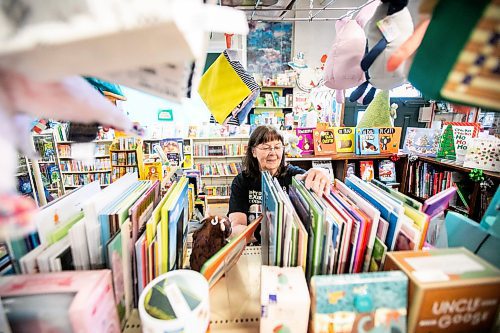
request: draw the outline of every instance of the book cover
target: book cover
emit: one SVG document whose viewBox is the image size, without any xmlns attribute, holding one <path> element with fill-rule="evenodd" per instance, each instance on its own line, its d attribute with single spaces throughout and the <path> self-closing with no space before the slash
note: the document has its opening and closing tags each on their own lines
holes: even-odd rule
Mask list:
<svg viewBox="0 0 500 333">
<path fill-rule="evenodd" d="M 314 276 L 311 280 L 311 300 L 312 326 L 314 332 L 366 332 L 366 326 L 368 322 L 371 328 L 370 332 L 406 332 L 408 278 L 403 272 L 393 272 L 378 272 L 344 275 Z"/>
<path fill-rule="evenodd" d="M 466 154 L 464 158 L 464 167 L 474 168 L 496 172 L 500 172 L 500 139 L 491 136 L 486 138 L 473 138 L 469 144 Z"/>
<path fill-rule="evenodd" d="M 354 138 L 355 134 L 354 127 L 334 127 L 334 139 L 336 143 L 336 149 L 337 153 L 353 153 L 355 150 L 354 142 Z"/>
<path fill-rule="evenodd" d="M 144 164 L 145 176 L 145 180 L 157 181 L 158 180 L 161 182 L 163 178 L 162 166 L 161 162 L 157 161 L 158 162 L 145 162 Z"/>
<path fill-rule="evenodd" d="M 365 180 L 366 181 L 371 181 L 374 177 L 374 168 L 373 161 L 360 161 L 360 171 L 361 179 Z"/>
<path fill-rule="evenodd" d="M 400 145 L 402 127 L 380 127 L 379 130 L 379 137 L 380 153 L 398 153 Z"/>
<path fill-rule="evenodd" d="M 314 130 L 314 153 L 316 156 L 323 155 L 331 155 L 336 153 L 336 146 L 334 136 L 334 130 L 330 126 L 325 128 L 318 128 Z"/>
<path fill-rule="evenodd" d="M 314 147 L 314 132 L 313 134 L 314 129 L 312 128 L 297 128 L 296 130 L 296 134 L 299 139 L 298 146 L 302 151 L 301 155 L 314 155 L 315 148 Z"/>
<path fill-rule="evenodd" d="M 379 180 L 385 183 L 396 182 L 396 174 L 395 163 L 389 160 L 381 160 L 379 163 Z"/>
<path fill-rule="evenodd" d="M 356 154 L 363 154 L 361 155 L 370 154 L 380 154 L 379 129 L 377 128 L 356 128 L 356 135 L 355 139 L 356 145 Z"/>
<path fill-rule="evenodd" d="M 403 150 L 405 153 L 410 154 L 424 156 L 428 156 L 435 157 L 439 146 L 441 135 L 441 129 L 407 127 L 407 130 Z"/>
<path fill-rule="evenodd" d="M 346 175 L 346 178 L 352 175 L 355 175 L 355 163 L 353 162 L 349 163 L 347 165 Z"/>
<path fill-rule="evenodd" d="M 371 258 L 370 261 L 369 271 L 372 272 L 376 272 L 382 270 L 384 263 L 387 250 L 387 246 L 377 237 L 376 236 L 375 240 Z"/>
</svg>

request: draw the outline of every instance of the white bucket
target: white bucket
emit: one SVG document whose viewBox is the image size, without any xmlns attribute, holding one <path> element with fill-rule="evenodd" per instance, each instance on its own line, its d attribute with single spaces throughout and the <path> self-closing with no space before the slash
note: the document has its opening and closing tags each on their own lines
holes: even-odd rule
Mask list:
<svg viewBox="0 0 500 333">
<path fill-rule="evenodd" d="M 176 270 L 166 273 L 156 278 L 147 285 L 140 296 L 138 306 L 142 329 L 144 333 L 176 333 L 180 332 L 201 333 L 205 333 L 208 327 L 210 314 L 209 307 L 209 286 L 207 281 L 200 273 L 190 270 Z M 168 313 L 172 313 L 172 319 L 158 319 L 159 315 L 154 313 L 158 307 Z M 172 311 L 168 311 L 168 304 L 170 304 Z M 158 292 L 163 290 L 163 294 Z M 167 304 L 167 306 L 160 306 Z"/>
</svg>

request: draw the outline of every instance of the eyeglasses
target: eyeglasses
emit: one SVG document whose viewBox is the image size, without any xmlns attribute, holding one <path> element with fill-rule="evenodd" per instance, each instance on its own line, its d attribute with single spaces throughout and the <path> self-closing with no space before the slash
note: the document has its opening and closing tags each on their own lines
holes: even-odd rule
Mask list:
<svg viewBox="0 0 500 333">
<path fill-rule="evenodd" d="M 261 145 L 263 146 L 258 147 L 260 146 L 255 147 L 257 148 L 268 153 L 269 153 L 274 150 L 274 151 L 279 152 L 281 152 L 283 149 L 283 145 L 277 145 L 273 147 L 272 147 L 268 145 Z"/>
</svg>

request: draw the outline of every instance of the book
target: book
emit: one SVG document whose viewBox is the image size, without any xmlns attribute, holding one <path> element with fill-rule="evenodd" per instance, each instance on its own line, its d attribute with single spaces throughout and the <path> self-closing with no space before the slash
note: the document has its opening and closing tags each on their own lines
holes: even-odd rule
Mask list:
<svg viewBox="0 0 500 333">
<path fill-rule="evenodd" d="M 145 180 L 157 181 L 157 180 L 161 182 L 163 179 L 163 171 L 161 162 L 157 161 L 158 162 L 144 162 L 145 178 Z"/>
<path fill-rule="evenodd" d="M 355 135 L 354 127 L 334 127 L 334 139 L 336 143 L 336 149 L 337 153 L 351 153 L 355 151 L 354 139 Z"/>
<path fill-rule="evenodd" d="M 406 332 L 408 279 L 403 272 L 373 272 L 368 273 L 344 275 L 314 276 L 311 280 L 311 324 L 313 332 L 317 333 L 338 332 L 358 332 L 365 331 L 365 324 L 370 323 L 371 331 L 390 332 Z"/>
<path fill-rule="evenodd" d="M 380 127 L 379 130 L 379 137 L 380 153 L 398 153 L 400 144 L 402 127 Z"/>
<path fill-rule="evenodd" d="M 314 155 L 314 137 L 313 133 L 314 129 L 312 128 L 296 128 L 296 134 L 299 139 L 298 145 L 297 145 L 302 151 L 301 155 Z"/>
<path fill-rule="evenodd" d="M 314 153 L 316 156 L 325 155 L 331 155 L 336 153 L 336 147 L 333 128 L 325 127 L 327 128 L 318 128 L 314 130 Z"/>
<path fill-rule="evenodd" d="M 362 179 L 366 181 L 371 181 L 374 177 L 374 168 L 373 161 L 360 161 L 360 173 L 361 179 Z"/>
<path fill-rule="evenodd" d="M 347 164 L 346 176 L 345 176 L 346 178 L 352 175 L 355 175 L 355 163 L 353 162 Z"/>
<path fill-rule="evenodd" d="M 412 154 L 422 156 L 428 156 L 435 157 L 437 153 L 440 141 L 441 135 L 441 129 L 423 128 L 407 127 L 407 130 L 404 143 L 403 151 L 408 154 Z"/>
<path fill-rule="evenodd" d="M 379 163 L 379 180 L 385 183 L 397 182 L 396 181 L 396 174 L 395 163 L 389 160 L 381 160 Z"/>
<path fill-rule="evenodd" d="M 356 151 L 355 149 L 356 154 L 363 154 L 361 155 L 370 154 L 380 154 L 379 129 L 377 128 L 356 128 L 355 143 L 356 141 Z"/>
<path fill-rule="evenodd" d="M 331 183 L 333 183 L 334 178 L 334 174 L 332 165 L 331 161 L 312 161 L 312 167 L 315 168 L 321 168 L 327 171 Z"/>
<path fill-rule="evenodd" d="M 387 251 L 387 246 L 377 237 L 376 237 L 370 261 L 369 271 L 372 272 L 376 272 L 382 270 L 384 264 L 385 258 Z"/>
</svg>

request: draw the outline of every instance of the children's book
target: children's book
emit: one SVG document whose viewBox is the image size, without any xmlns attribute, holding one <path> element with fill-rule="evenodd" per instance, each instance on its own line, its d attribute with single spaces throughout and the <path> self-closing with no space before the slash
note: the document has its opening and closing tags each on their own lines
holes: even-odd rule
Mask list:
<svg viewBox="0 0 500 333">
<path fill-rule="evenodd" d="M 299 139 L 298 146 L 302 151 L 302 155 L 314 155 L 315 148 L 314 147 L 314 129 L 312 128 L 297 128 L 296 130 L 296 134 Z"/>
<path fill-rule="evenodd" d="M 400 127 L 379 127 L 379 133 L 380 153 L 398 153 L 400 145 L 401 134 L 402 128 Z"/>
<path fill-rule="evenodd" d="M 355 138 L 356 146 L 356 154 L 368 155 L 373 154 L 380 154 L 379 129 L 377 128 L 356 128 L 356 134 Z"/>
<path fill-rule="evenodd" d="M 334 178 L 334 174 L 333 170 L 332 163 L 331 161 L 322 161 L 318 160 L 316 161 L 312 161 L 312 167 L 315 168 L 320 168 L 325 169 L 328 174 L 329 178 L 331 183 L 333 183 Z"/>
<path fill-rule="evenodd" d="M 371 260 L 370 261 L 369 272 L 374 272 L 381 271 L 383 267 L 387 250 L 387 246 L 377 237 L 374 244 Z"/>
<path fill-rule="evenodd" d="M 208 260 L 204 264 L 199 272 L 207 279 L 210 287 L 213 287 L 217 281 L 221 278 L 223 274 L 229 271 L 238 260 L 245 248 L 247 243 L 251 240 L 254 233 L 257 227 L 261 222 L 262 216 L 251 223 L 240 235 L 233 239 Z"/>
<path fill-rule="evenodd" d="M 422 209 L 423 212 L 431 217 L 436 215 L 445 210 L 448 206 L 450 201 L 456 193 L 456 187 L 451 187 L 427 199 L 424 203 Z"/>
<path fill-rule="evenodd" d="M 396 171 L 394 162 L 393 162 L 389 160 L 381 160 L 379 163 L 379 180 L 385 183 L 389 183 L 396 182 Z"/>
<path fill-rule="evenodd" d="M 311 280 L 311 325 L 314 332 L 406 332 L 408 278 L 404 273 L 399 271 L 379 272 L 345 275 L 314 276 Z M 371 330 L 366 329 L 366 323 L 370 323 Z"/>
<path fill-rule="evenodd" d="M 360 161 L 360 173 L 361 179 L 365 180 L 366 181 L 371 181 L 374 177 L 374 170 L 373 161 Z"/>
<path fill-rule="evenodd" d="M 347 165 L 346 176 L 345 176 L 346 178 L 352 175 L 355 175 L 355 164 L 353 161 L 352 163 L 348 163 Z"/>
<path fill-rule="evenodd" d="M 422 156 L 428 156 L 435 157 L 437 153 L 440 141 L 441 135 L 441 129 L 408 127 L 407 130 L 404 143 L 403 151 L 408 154 L 412 154 Z"/>
<path fill-rule="evenodd" d="M 500 172 L 500 139 L 493 136 L 490 136 L 485 138 L 473 138 L 469 144 L 464 160 L 464 167 L 474 168 L 496 172 Z"/>
<path fill-rule="evenodd" d="M 325 128 L 318 128 L 314 130 L 314 153 L 316 156 L 325 155 L 331 155 L 336 153 L 336 147 L 334 135 L 334 128 L 327 127 Z"/>
<path fill-rule="evenodd" d="M 163 178 L 163 171 L 161 162 L 157 161 L 159 162 L 144 162 L 145 177 L 143 178 L 146 180 L 156 181 L 158 180 L 161 182 Z"/>
<path fill-rule="evenodd" d="M 355 152 L 355 127 L 334 127 L 334 138 L 336 145 L 336 149 L 337 153 L 351 153 Z"/>
</svg>

